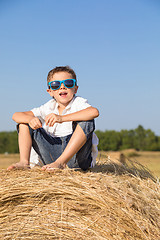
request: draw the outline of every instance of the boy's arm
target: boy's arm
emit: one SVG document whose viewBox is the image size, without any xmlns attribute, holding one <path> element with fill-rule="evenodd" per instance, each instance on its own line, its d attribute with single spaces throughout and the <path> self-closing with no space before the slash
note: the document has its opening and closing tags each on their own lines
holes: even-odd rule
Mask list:
<svg viewBox="0 0 160 240">
<path fill-rule="evenodd" d="M 98 109 L 97 109 L 93 107 L 89 107 L 87 108 L 82 110 L 69 114 L 61 116 L 62 120 L 62 122 L 73 121 L 86 121 L 91 120 L 99 116 L 99 112 Z"/>
<path fill-rule="evenodd" d="M 57 115 L 53 113 L 46 116 L 45 123 L 46 121 L 46 125 L 52 126 L 57 122 L 59 123 L 71 121 L 88 121 L 93 119 L 99 116 L 99 110 L 93 107 L 89 107 L 87 108 L 70 114 L 62 115 Z"/>
<path fill-rule="evenodd" d="M 27 111 L 25 112 L 15 112 L 12 117 L 13 120 L 17 123 L 24 123 L 29 124 L 31 128 L 35 129 L 43 127 L 42 126 L 42 124 L 40 120 L 38 119 L 40 118 L 35 117 L 32 111 Z"/>
<path fill-rule="evenodd" d="M 15 112 L 12 117 L 13 120 L 17 123 L 28 123 L 33 119 L 34 115 L 32 111 L 27 111 L 25 112 Z"/>
</svg>

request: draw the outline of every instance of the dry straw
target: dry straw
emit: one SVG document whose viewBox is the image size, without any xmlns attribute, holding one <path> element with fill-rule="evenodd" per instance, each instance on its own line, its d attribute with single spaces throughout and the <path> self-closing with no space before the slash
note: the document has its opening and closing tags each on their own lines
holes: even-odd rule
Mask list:
<svg viewBox="0 0 160 240">
<path fill-rule="evenodd" d="M 38 167 L 31 170 L 17 170 L 11 171 L 1 170 L 0 174 L 1 178 L 0 193 L 0 239 L 39 239 L 59 239 L 66 240 L 78 239 L 89 240 L 87 239 L 98 240 L 127 239 L 131 240 L 144 239 L 142 240 L 160 239 L 160 197 L 159 184 L 149 171 L 137 163 L 129 161 L 123 165 L 111 161 L 106 159 L 103 161 L 100 159 L 96 167 L 92 170 L 85 172 L 78 170 L 72 170 L 68 169 L 62 170 L 57 170 L 53 173 L 42 172 Z"/>
</svg>

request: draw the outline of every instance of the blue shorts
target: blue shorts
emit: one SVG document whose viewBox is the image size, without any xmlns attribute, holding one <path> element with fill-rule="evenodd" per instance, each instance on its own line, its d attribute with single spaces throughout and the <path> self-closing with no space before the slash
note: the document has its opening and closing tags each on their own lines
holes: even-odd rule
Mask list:
<svg viewBox="0 0 160 240">
<path fill-rule="evenodd" d="M 29 126 L 28 125 L 32 141 L 32 145 L 37 154 L 38 154 L 44 165 L 54 162 L 63 152 L 67 145 L 73 133 L 71 134 L 64 137 L 54 137 L 50 135 L 42 128 L 41 128 L 34 130 Z M 92 135 L 95 128 L 95 125 L 94 120 L 89 120 L 91 121 L 73 122 L 72 127 L 73 125 L 73 132 L 78 124 L 82 129 L 86 136 L 87 140 L 86 142 L 78 152 L 71 158 L 67 164 L 69 168 L 75 168 L 79 167 L 84 170 L 86 170 L 91 166 L 92 158 Z"/>
</svg>

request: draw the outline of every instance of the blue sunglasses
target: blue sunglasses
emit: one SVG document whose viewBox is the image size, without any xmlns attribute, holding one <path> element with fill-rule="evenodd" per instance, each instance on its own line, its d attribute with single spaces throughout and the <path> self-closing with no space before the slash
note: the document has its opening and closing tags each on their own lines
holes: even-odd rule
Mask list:
<svg viewBox="0 0 160 240">
<path fill-rule="evenodd" d="M 61 80 L 63 81 L 58 80 L 52 81 L 48 83 L 48 87 L 52 89 L 53 90 L 58 90 L 61 86 L 62 82 L 66 88 L 73 88 L 76 84 L 76 80 L 74 79 L 67 79 L 65 80 Z"/>
</svg>

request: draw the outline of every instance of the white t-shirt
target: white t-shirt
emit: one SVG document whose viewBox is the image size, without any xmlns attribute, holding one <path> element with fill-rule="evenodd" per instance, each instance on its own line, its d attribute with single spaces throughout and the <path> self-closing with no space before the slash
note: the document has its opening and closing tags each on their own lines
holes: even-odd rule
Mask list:
<svg viewBox="0 0 160 240">
<path fill-rule="evenodd" d="M 58 103 L 53 99 L 51 99 L 51 100 L 37 108 L 32 109 L 31 111 L 33 112 L 34 116 L 39 118 L 41 120 L 43 128 L 44 128 L 46 132 L 52 136 L 57 137 L 61 137 L 66 136 L 72 133 L 73 132 L 72 127 L 72 121 L 60 123 L 55 123 L 53 127 L 46 126 L 45 122 L 45 118 L 48 114 L 53 113 L 59 115 L 58 107 Z M 87 99 L 85 99 L 81 97 L 75 96 L 72 100 L 66 107 L 62 113 L 62 115 L 64 115 L 76 112 L 87 108 L 91 106 L 88 102 Z M 97 146 L 99 141 L 95 133 L 93 133 L 92 142 L 92 162 L 91 167 L 95 166 L 96 160 L 97 154 L 98 156 L 98 151 Z M 30 163 L 31 167 L 37 165 L 41 165 L 41 161 L 40 160 L 37 153 L 32 148 L 31 152 Z"/>
</svg>

